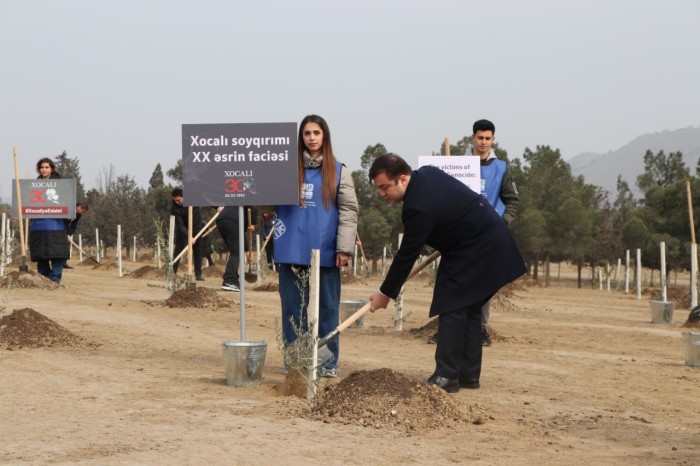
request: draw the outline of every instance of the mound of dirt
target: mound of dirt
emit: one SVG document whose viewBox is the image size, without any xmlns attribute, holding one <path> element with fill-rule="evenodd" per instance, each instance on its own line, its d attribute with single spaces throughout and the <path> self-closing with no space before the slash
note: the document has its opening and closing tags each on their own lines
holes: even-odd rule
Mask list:
<svg viewBox="0 0 700 466">
<path fill-rule="evenodd" d="M 202 274 L 206 277 L 215 277 L 219 278 L 223 277 L 223 270 L 215 265 L 210 266 L 202 269 Z"/>
<path fill-rule="evenodd" d="M 103 260 L 102 262 L 98 264 L 93 267 L 92 266 L 93 270 L 115 270 L 119 267 L 117 261 L 113 260 Z"/>
<path fill-rule="evenodd" d="M 48 290 L 53 290 L 59 287 L 59 285 L 42 275 L 30 270 L 26 272 L 16 271 L 11 272 L 5 275 L 0 282 L 0 287 L 5 288 L 9 286 L 13 288 L 36 288 Z"/>
<path fill-rule="evenodd" d="M 253 291 L 272 292 L 278 292 L 279 288 L 278 283 L 272 282 L 268 282 L 253 288 Z"/>
<path fill-rule="evenodd" d="M 231 308 L 232 302 L 218 295 L 216 291 L 208 288 L 197 288 L 194 290 L 179 290 L 172 294 L 168 299 L 164 301 L 164 305 L 173 308 Z"/>
<path fill-rule="evenodd" d="M 499 292 L 492 298 L 491 302 L 491 306 L 490 311 L 498 313 L 503 313 L 521 311 L 523 310 L 508 298 L 513 296 L 512 291 L 508 291 L 504 293 L 501 292 L 504 290 L 499 290 Z"/>
<path fill-rule="evenodd" d="M 92 267 L 100 264 L 94 259 L 89 257 L 86 257 L 83 261 L 79 262 L 78 261 L 78 265 L 83 266 L 87 266 Z"/>
<path fill-rule="evenodd" d="M 339 383 L 326 387 L 313 401 L 310 411 L 310 417 L 317 420 L 369 427 L 401 430 L 406 432 L 434 429 L 449 429 L 462 428 L 470 424 L 483 424 L 488 417 L 479 406 L 466 407 L 458 402 L 455 398 L 438 388 L 413 381 L 393 370 L 384 368 L 375 370 L 354 372 Z"/>
<path fill-rule="evenodd" d="M 29 308 L 15 310 L 9 315 L 0 318 L 0 345 L 9 350 L 24 348 L 59 347 L 91 347 L 98 346 L 69 331 L 52 320 Z"/>
<path fill-rule="evenodd" d="M 437 332 L 438 326 L 438 322 L 439 322 L 438 318 L 433 318 L 425 325 L 419 328 L 414 328 L 410 329 L 410 333 L 417 338 L 423 338 L 427 339 L 433 336 Z"/>
<path fill-rule="evenodd" d="M 678 287 L 667 287 L 667 301 L 672 302 L 670 301 L 676 302 L 675 309 L 691 309 L 691 302 L 692 298 L 689 289 Z M 641 294 L 647 296 L 652 300 L 658 301 L 662 301 L 662 288 L 643 288 Z"/>
<path fill-rule="evenodd" d="M 134 278 L 159 279 L 166 279 L 166 268 L 159 269 L 156 266 L 146 265 L 139 268 L 128 274 L 129 277 Z"/>
<path fill-rule="evenodd" d="M 153 262 L 155 259 L 153 255 L 149 253 L 145 253 L 141 255 L 137 258 L 138 263 L 139 262 Z"/>
</svg>

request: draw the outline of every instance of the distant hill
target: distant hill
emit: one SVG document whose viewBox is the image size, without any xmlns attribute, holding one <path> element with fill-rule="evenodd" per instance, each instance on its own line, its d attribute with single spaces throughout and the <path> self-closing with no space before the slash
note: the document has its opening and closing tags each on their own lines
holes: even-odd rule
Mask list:
<svg viewBox="0 0 700 466">
<path fill-rule="evenodd" d="M 615 199 L 617 193 L 616 184 L 618 175 L 621 175 L 623 180 L 627 181 L 635 196 L 641 198 L 641 194 L 636 185 L 636 178 L 644 172 L 644 155 L 648 149 L 655 154 L 662 150 L 667 154 L 679 151 L 683 154 L 683 161 L 690 171 L 691 175 L 695 175 L 695 170 L 700 154 L 700 127 L 690 127 L 676 130 L 667 130 L 657 133 L 641 135 L 622 147 L 606 154 L 582 153 L 566 161 L 571 167 L 574 176 L 583 175 L 586 183 L 599 186 L 611 193 L 611 199 Z"/>
</svg>

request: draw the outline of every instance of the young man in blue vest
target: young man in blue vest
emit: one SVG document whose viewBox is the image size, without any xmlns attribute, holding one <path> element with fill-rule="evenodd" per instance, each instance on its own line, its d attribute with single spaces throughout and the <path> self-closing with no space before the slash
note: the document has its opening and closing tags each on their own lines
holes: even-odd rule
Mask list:
<svg viewBox="0 0 700 466">
<path fill-rule="evenodd" d="M 466 155 L 472 155 L 479 156 L 481 160 L 481 194 L 505 221 L 508 226 L 515 217 L 519 205 L 518 192 L 507 162 L 497 158 L 492 146 L 495 141 L 495 126 L 491 121 L 483 119 L 477 121 L 473 124 L 472 145 L 467 148 Z M 490 346 L 491 340 L 487 329 L 487 325 L 490 315 L 490 299 L 482 308 L 482 346 Z"/>
</svg>

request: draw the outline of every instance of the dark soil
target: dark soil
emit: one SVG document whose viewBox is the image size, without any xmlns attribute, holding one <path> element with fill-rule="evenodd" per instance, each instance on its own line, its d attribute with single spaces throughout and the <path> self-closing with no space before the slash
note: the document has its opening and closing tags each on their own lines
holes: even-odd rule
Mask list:
<svg viewBox="0 0 700 466">
<path fill-rule="evenodd" d="M 52 320 L 29 308 L 15 310 L 9 315 L 0 318 L 0 345 L 9 350 L 25 348 L 60 347 L 95 347 L 96 345 L 69 331 Z"/>
<path fill-rule="evenodd" d="M 278 292 L 279 288 L 278 283 L 272 282 L 268 282 L 253 288 L 253 291 L 272 292 Z"/>
<path fill-rule="evenodd" d="M 410 329 L 410 334 L 417 338 L 427 339 L 433 336 L 437 332 L 438 326 L 438 318 L 432 318 L 428 323 L 423 326 L 419 328 L 414 328 Z"/>
<path fill-rule="evenodd" d="M 441 389 L 411 380 L 401 374 L 385 368 L 375 370 L 353 372 L 339 383 L 327 387 L 314 398 L 309 415 L 312 419 L 382 429 L 394 429 L 409 432 L 430 429 L 452 429 L 463 428 L 470 424 L 483 424 L 488 418 L 483 409 L 477 406 L 466 407 Z"/>
<path fill-rule="evenodd" d="M 14 271 L 6 274 L 0 281 L 0 286 L 3 288 L 37 288 L 47 290 L 53 290 L 61 286 L 42 275 L 30 270 L 26 272 Z"/>
<path fill-rule="evenodd" d="M 194 290 L 179 290 L 172 294 L 168 299 L 164 301 L 164 305 L 171 308 L 230 308 L 232 302 L 222 297 L 215 291 L 211 289 L 198 287 Z"/>
<path fill-rule="evenodd" d="M 155 259 L 153 255 L 149 253 L 146 253 L 141 255 L 137 258 L 138 263 L 139 262 L 153 262 L 156 260 Z"/>
</svg>

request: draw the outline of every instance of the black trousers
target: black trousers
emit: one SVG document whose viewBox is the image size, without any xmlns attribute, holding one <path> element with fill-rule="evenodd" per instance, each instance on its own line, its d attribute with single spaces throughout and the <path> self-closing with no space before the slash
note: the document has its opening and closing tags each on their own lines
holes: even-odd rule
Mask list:
<svg viewBox="0 0 700 466">
<path fill-rule="evenodd" d="M 195 273 L 195 276 L 202 276 L 202 252 L 201 241 L 199 240 L 193 244 L 193 265 Z M 187 237 L 182 237 L 176 236 L 175 240 L 174 255 L 175 258 L 187 247 L 188 243 Z M 181 262 L 187 257 L 185 253 L 182 258 L 173 264 L 173 272 L 177 273 Z M 197 232 L 193 232 L 193 236 L 196 235 Z"/>
<path fill-rule="evenodd" d="M 481 321 L 482 316 L 481 309 L 487 299 L 473 304 L 439 315 L 439 325 L 437 337 L 437 345 L 435 355 L 436 367 L 435 374 L 451 379 L 480 379 L 482 356 Z"/>
<path fill-rule="evenodd" d="M 223 277 L 223 282 L 230 284 L 240 285 L 239 276 L 239 226 L 237 222 L 224 217 L 224 219 L 219 219 L 215 222 L 226 247 L 229 253 L 229 257 L 226 266 Z"/>
</svg>

